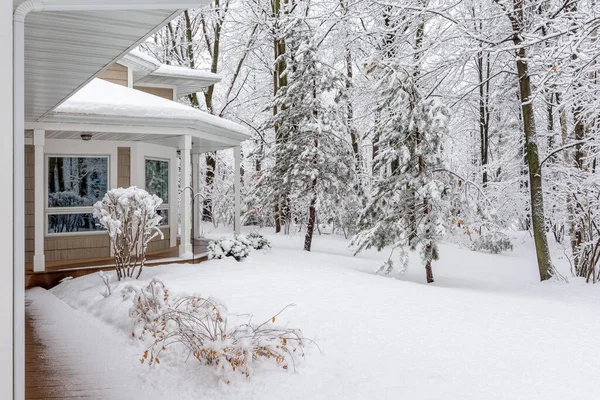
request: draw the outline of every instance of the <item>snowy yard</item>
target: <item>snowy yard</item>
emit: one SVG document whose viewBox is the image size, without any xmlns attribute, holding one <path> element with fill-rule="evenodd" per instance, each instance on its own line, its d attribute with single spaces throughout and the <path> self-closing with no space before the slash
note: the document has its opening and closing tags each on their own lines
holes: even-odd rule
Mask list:
<svg viewBox="0 0 600 400">
<path fill-rule="evenodd" d="M 174 294 L 192 294 L 213 295 L 229 306 L 231 314 L 252 313 L 257 321 L 269 318 L 289 303 L 297 305 L 280 316 L 277 323 L 299 328 L 320 347 L 308 346 L 305 359 L 295 374 L 267 365 L 257 367 L 249 380 L 237 375 L 228 386 L 219 380 L 209 368 L 200 366 L 192 359 L 181 365 L 165 362 L 151 368 L 137 362 L 145 347 L 131 337 L 132 319 L 127 315 L 132 301 L 123 301 L 119 293 L 123 284 L 108 298 L 102 297 L 103 284 L 97 273 L 65 282 L 51 292 L 79 312 L 82 319 L 94 317 L 113 343 L 117 353 L 129 355 L 132 361 L 129 371 L 132 384 L 147 385 L 150 393 L 175 399 L 444 399 L 599 399 L 600 395 L 597 379 L 600 374 L 600 351 L 594 344 L 600 330 L 598 287 L 571 278 L 569 284 L 554 282 L 539 283 L 532 240 L 526 233 L 512 233 L 515 252 L 496 255 L 477 253 L 447 242 L 441 245 L 442 259 L 433 265 L 436 283 L 427 286 L 423 268 L 415 257 L 406 275 L 400 280 L 371 274 L 387 257 L 388 253 L 366 252 L 354 258 L 341 237 L 315 236 L 312 254 L 301 250 L 302 236 L 269 236 L 274 248 L 269 253 L 255 252 L 246 261 L 217 260 L 195 265 L 173 265 L 146 269 L 135 285 L 141 286 L 158 276 Z M 560 248 L 553 248 L 553 259 L 568 269 Z M 89 347 L 94 347 L 94 334 L 88 334 Z M 28 295 L 34 299 L 41 294 L 37 288 Z"/>
</svg>

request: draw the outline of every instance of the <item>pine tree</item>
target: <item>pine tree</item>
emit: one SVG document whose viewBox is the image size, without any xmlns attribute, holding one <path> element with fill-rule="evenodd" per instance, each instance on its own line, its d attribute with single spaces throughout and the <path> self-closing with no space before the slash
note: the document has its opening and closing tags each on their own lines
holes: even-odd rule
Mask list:
<svg viewBox="0 0 600 400">
<path fill-rule="evenodd" d="M 374 161 L 376 170 L 380 171 L 380 177 L 374 183 L 372 198 L 360 215 L 360 233 L 352 240 L 358 252 L 373 247 L 380 250 L 387 246 L 400 251 L 404 270 L 407 262 L 406 249 L 415 250 L 419 247 L 429 283 L 434 282 L 431 263 L 438 258 L 437 240 L 443 232 L 443 210 L 442 201 L 446 190 L 444 182 L 437 177 L 436 170 L 441 169 L 441 140 L 447 129 L 447 111 L 437 100 L 423 98 L 411 75 L 400 69 L 398 65 L 376 62 L 372 70 L 380 76 L 379 89 L 381 96 L 377 111 L 380 116 L 378 154 Z M 393 264 L 390 260 L 379 271 L 388 275 L 393 272 Z"/>
<path fill-rule="evenodd" d="M 280 87 L 274 101 L 274 105 L 278 110 L 273 122 L 283 140 L 276 141 L 273 151 L 277 163 L 263 176 L 262 185 L 268 195 L 268 201 L 286 196 L 295 207 L 300 206 L 308 209 L 307 212 L 295 212 L 295 219 L 306 220 L 306 232 L 304 250 L 311 251 L 313 231 L 317 222 L 317 209 L 321 198 L 341 198 L 344 192 L 353 188 L 353 157 L 351 145 L 348 141 L 348 129 L 345 123 L 345 108 L 339 97 L 344 90 L 345 84 L 342 75 L 327 65 L 319 61 L 318 40 L 303 17 L 297 17 L 290 15 L 287 22 L 285 42 L 288 50 L 289 58 L 286 62 L 286 75 L 287 85 Z"/>
</svg>

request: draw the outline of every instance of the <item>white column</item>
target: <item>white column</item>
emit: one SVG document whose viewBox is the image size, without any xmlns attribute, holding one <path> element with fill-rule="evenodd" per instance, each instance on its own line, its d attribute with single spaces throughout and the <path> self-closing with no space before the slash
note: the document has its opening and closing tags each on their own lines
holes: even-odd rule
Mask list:
<svg viewBox="0 0 600 400">
<path fill-rule="evenodd" d="M 235 146 L 234 149 L 234 233 L 236 236 L 240 234 L 241 226 L 241 195 L 240 197 L 241 189 L 241 176 L 240 172 L 241 166 L 241 150 L 240 146 Z"/>
<path fill-rule="evenodd" d="M 199 238 L 201 229 L 201 215 L 200 211 L 203 206 L 203 200 L 201 196 L 196 196 L 194 202 L 193 206 L 194 222 L 194 238 Z M 192 186 L 194 194 L 198 193 L 200 189 L 199 179 L 200 165 L 200 154 L 192 154 Z"/>
<path fill-rule="evenodd" d="M 44 176 L 44 156 L 45 134 L 45 130 L 34 130 L 34 158 L 35 162 L 34 173 L 34 188 L 35 194 L 34 207 L 35 211 L 34 234 L 34 248 L 33 271 L 40 272 L 45 270 L 44 240 L 45 232 L 45 215 Z"/>
<path fill-rule="evenodd" d="M 17 371 L 20 378 L 13 381 L 13 335 L 24 335 L 24 325 L 19 329 L 14 325 L 13 316 L 13 281 L 14 277 L 13 268 L 13 175 L 14 171 L 13 160 L 13 137 L 11 133 L 13 129 L 13 76 L 12 23 L 13 1 L 1 1 L 0 6 L 0 55 L 4 61 L 0 65 L 0 80 L 3 89 L 0 93 L 0 120 L 3 128 L 4 134 L 0 148 L 0 158 L 4 166 L 0 170 L 0 180 L 5 190 L 0 199 L 0 254 L 1 265 L 0 272 L 0 399 L 13 399 L 13 385 L 16 381 L 19 395 L 24 395 L 24 362 L 18 365 L 23 368 Z M 20 307 L 23 303 L 17 301 L 14 309 L 24 314 Z M 21 347 L 16 346 L 15 353 L 25 350 L 21 342 Z M 21 269 L 19 276 L 24 274 Z"/>
<path fill-rule="evenodd" d="M 173 248 L 177 246 L 178 231 L 179 225 L 179 212 L 178 191 L 179 190 L 178 181 L 179 172 L 178 165 L 178 156 L 176 150 L 173 150 L 171 154 L 169 166 L 169 224 L 170 232 L 169 241 L 170 239 L 169 247 Z"/>
<path fill-rule="evenodd" d="M 24 379 L 25 367 L 25 276 L 24 272 L 25 252 L 25 206 L 24 141 L 25 100 L 24 85 L 25 55 L 24 14 L 16 12 L 22 8 L 26 9 L 31 2 L 23 2 L 15 12 L 13 20 L 13 141 L 13 179 L 1 182 L 5 185 L 11 185 L 13 189 L 12 217 L 2 220 L 2 225 L 10 225 L 12 220 L 13 235 L 12 239 L 13 249 L 12 253 L 13 269 L 13 347 L 14 399 L 22 399 L 25 395 L 25 383 Z M 10 37 L 10 32 L 2 36 L 3 39 Z M 10 60 L 10 55 L 4 54 L 5 60 Z M 3 149 L 7 145 L 7 141 L 3 141 Z M 4 162 L 12 158 L 10 157 L 3 158 Z"/>
<path fill-rule="evenodd" d="M 191 187 L 191 150 L 192 144 L 190 135 L 181 136 L 180 148 L 181 170 L 181 187 L 183 191 L 181 194 L 180 215 L 180 220 L 181 228 L 179 253 L 182 255 L 192 251 L 191 238 L 191 191 L 185 188 Z"/>
</svg>

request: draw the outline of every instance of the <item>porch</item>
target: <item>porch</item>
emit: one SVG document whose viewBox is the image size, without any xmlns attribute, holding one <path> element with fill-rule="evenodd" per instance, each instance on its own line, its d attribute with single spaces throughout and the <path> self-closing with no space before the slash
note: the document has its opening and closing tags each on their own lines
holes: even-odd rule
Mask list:
<svg viewBox="0 0 600 400">
<path fill-rule="evenodd" d="M 197 194 L 200 190 L 201 156 L 205 152 L 230 148 L 234 149 L 235 173 L 234 197 L 235 211 L 235 231 L 239 231 L 240 201 L 240 144 L 246 137 L 243 127 L 180 104 L 129 88 L 103 81 L 95 80 L 50 114 L 36 122 L 26 122 L 25 141 L 25 247 L 26 287 L 37 285 L 48 287 L 67 276 L 76 276 L 111 267 L 113 251 L 108 236 L 93 217 L 93 206 L 110 188 L 136 186 L 145 189 L 164 200 L 158 211 L 163 218 L 160 228 L 165 237 L 156 238 L 148 246 L 148 265 L 194 262 L 205 257 L 206 243 L 200 236 L 201 199 Z M 119 109 L 113 106 L 114 99 L 119 99 Z"/>
<path fill-rule="evenodd" d="M 102 258 L 93 258 L 72 260 L 54 261 L 46 261 L 44 271 L 38 272 L 34 271 L 33 267 L 33 263 L 26 263 L 25 278 L 25 285 L 27 289 L 38 286 L 47 289 L 54 287 L 63 279 L 70 277 L 74 278 L 101 271 L 108 271 L 113 270 L 114 266 L 113 258 L 109 257 Z M 174 247 L 163 250 L 154 251 L 147 254 L 145 266 L 149 267 L 168 264 L 197 264 L 207 260 L 207 252 L 208 240 L 204 239 L 194 239 L 192 243 L 193 252 L 183 255 L 179 255 L 179 246 Z"/>
</svg>

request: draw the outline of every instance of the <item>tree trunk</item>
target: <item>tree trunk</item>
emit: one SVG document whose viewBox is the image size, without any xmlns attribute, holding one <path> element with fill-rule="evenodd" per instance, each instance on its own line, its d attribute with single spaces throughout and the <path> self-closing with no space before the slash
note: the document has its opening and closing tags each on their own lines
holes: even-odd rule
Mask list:
<svg viewBox="0 0 600 400">
<path fill-rule="evenodd" d="M 528 70 L 527 54 L 525 48 L 521 46 L 522 38 L 520 34 L 523 27 L 523 16 L 524 0 L 513 0 L 514 7 L 511 19 L 515 33 L 513 39 L 514 44 L 518 47 L 516 61 L 519 83 L 524 133 L 530 185 L 530 196 L 533 231 L 540 279 L 544 281 L 552 277 L 553 269 L 549 253 L 545 225 L 544 204 L 542 182 L 542 173 L 540 165 L 536 135 L 535 119 L 532 101 L 531 81 Z"/>
<path fill-rule="evenodd" d="M 312 190 L 313 196 L 312 196 L 309 208 L 309 216 L 305 238 L 304 246 L 304 250 L 311 251 L 312 241 L 316 220 L 316 208 L 317 196 L 316 191 L 317 179 L 315 178 L 312 183 Z"/>
<path fill-rule="evenodd" d="M 426 271 L 426 275 L 427 283 L 434 283 L 434 277 L 433 277 L 431 261 L 427 261 L 425 267 Z M 432 246 L 430 245 L 426 246 L 429 248 Z M 430 252 L 431 252 L 431 249 L 426 250 Z"/>
<path fill-rule="evenodd" d="M 359 145 L 358 133 L 354 125 L 354 113 L 352 101 L 350 97 L 353 76 L 352 55 L 350 48 L 346 48 L 346 65 L 347 73 L 346 88 L 348 96 L 347 103 L 347 112 L 348 124 L 350 132 L 352 146 L 355 162 L 355 169 L 356 173 L 360 174 L 361 159 Z"/>
<path fill-rule="evenodd" d="M 486 82 L 489 77 L 489 70 L 490 66 L 488 57 L 481 51 L 477 54 L 477 64 L 479 84 L 479 113 L 480 119 L 479 123 L 480 137 L 480 161 L 482 169 L 482 181 L 484 188 L 488 182 L 488 172 L 487 168 L 489 161 L 489 106 L 488 102 L 489 92 L 489 80 Z"/>
<path fill-rule="evenodd" d="M 574 222 L 576 218 L 572 204 L 571 197 L 568 193 L 567 196 L 568 229 L 573 258 L 573 266 L 575 271 L 578 269 L 579 259 L 577 255 L 577 251 L 578 243 L 577 234 Z M 560 107 L 560 97 L 557 92 L 556 97 L 557 103 L 559 107 L 559 120 L 561 128 L 561 143 L 563 147 L 567 144 L 568 132 L 567 117 L 565 107 Z M 563 162 L 565 166 L 572 166 L 571 162 L 570 151 L 567 149 L 563 151 Z"/>
</svg>

